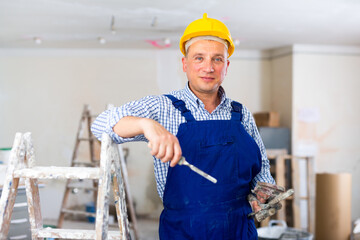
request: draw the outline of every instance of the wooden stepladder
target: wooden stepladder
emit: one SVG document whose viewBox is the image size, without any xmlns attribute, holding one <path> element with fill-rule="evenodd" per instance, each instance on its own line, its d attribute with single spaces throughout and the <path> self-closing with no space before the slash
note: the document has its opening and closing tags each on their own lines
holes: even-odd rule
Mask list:
<svg viewBox="0 0 360 240">
<path fill-rule="evenodd" d="M 100 156 L 96 156 L 95 149 L 98 145 L 97 140 L 92 134 L 90 129 L 92 120 L 92 116 L 88 105 L 84 105 L 83 112 L 82 112 L 76 137 L 75 144 L 72 155 L 71 162 L 71 167 L 77 167 L 81 166 L 88 167 L 99 167 L 99 160 Z M 68 207 L 68 202 L 71 192 L 75 192 L 80 189 L 93 192 L 93 200 L 96 204 L 98 181 L 97 183 L 97 179 L 91 179 L 92 183 L 92 187 L 86 186 L 84 182 L 79 180 L 71 179 L 67 179 L 65 187 L 65 193 L 64 193 L 57 226 L 58 228 L 62 228 L 62 227 L 66 214 L 77 215 L 82 215 L 91 217 L 95 214 L 84 211 L 75 211 Z M 82 142 L 89 147 L 89 157 L 88 161 L 78 161 L 79 150 L 82 144 Z M 81 186 L 77 183 L 83 183 Z"/>
<path fill-rule="evenodd" d="M 30 133 L 21 134 L 17 132 L 10 157 L 10 163 L 8 167 L 0 202 L 0 239 L 7 239 L 10 221 L 16 197 L 19 180 L 24 178 L 28 204 L 29 218 L 31 229 L 32 239 L 54 238 L 67 239 L 121 239 L 126 240 L 131 239 L 128 222 L 124 188 L 120 166 L 119 153 L 117 145 L 113 142 L 107 134 L 103 134 L 102 139 L 100 163 L 100 167 L 89 168 L 87 167 L 39 167 L 35 166 L 35 159 L 34 150 Z M 59 229 L 43 228 L 40 204 L 40 200 L 38 184 L 38 179 L 98 179 L 98 184 L 97 205 L 95 230 L 71 229 Z M 108 231 L 109 201 L 109 196 L 111 181 L 113 184 L 114 200 L 117 212 L 117 216 L 119 227 L 119 231 Z"/>
<path fill-rule="evenodd" d="M 92 115 L 91 112 L 90 106 L 86 104 L 83 108 L 76 136 L 75 144 L 71 160 L 71 167 L 77 167 L 81 166 L 90 167 L 99 167 L 100 161 L 100 157 L 97 150 L 99 145 L 99 142 L 91 132 L 91 126 L 93 119 L 96 115 Z M 61 229 L 65 218 L 66 214 L 88 216 L 95 217 L 95 214 L 84 211 L 75 211 L 68 206 L 69 199 L 72 192 L 80 189 L 93 192 L 94 204 L 97 201 L 98 179 L 91 179 L 92 183 L 92 187 L 86 186 L 84 181 L 79 181 L 75 179 L 67 179 L 58 221 L 57 227 Z M 122 145 L 117 145 L 120 158 L 120 164 L 126 199 L 126 202 L 130 219 L 129 225 L 133 232 L 133 236 L 134 240 L 138 240 L 137 220 L 129 183 L 128 178 L 127 168 L 125 160 L 126 158 L 123 150 Z M 80 147 L 86 147 L 86 144 L 89 148 L 89 158 L 83 158 L 81 162 L 78 158 Z M 107 107 L 108 109 L 114 106 L 109 104 Z"/>
</svg>

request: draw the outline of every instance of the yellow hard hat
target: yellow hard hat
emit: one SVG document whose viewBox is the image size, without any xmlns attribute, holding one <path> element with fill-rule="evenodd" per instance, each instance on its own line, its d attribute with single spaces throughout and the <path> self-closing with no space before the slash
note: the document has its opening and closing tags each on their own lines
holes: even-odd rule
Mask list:
<svg viewBox="0 0 360 240">
<path fill-rule="evenodd" d="M 187 41 L 194 37 L 201 36 L 213 36 L 221 38 L 228 42 L 228 57 L 230 57 L 234 51 L 234 44 L 230 32 L 224 23 L 218 20 L 212 18 L 208 18 L 207 13 L 203 13 L 203 18 L 194 21 L 188 25 L 182 37 L 181 36 L 179 47 L 184 56 L 186 55 L 185 45 L 186 41 Z"/>
</svg>

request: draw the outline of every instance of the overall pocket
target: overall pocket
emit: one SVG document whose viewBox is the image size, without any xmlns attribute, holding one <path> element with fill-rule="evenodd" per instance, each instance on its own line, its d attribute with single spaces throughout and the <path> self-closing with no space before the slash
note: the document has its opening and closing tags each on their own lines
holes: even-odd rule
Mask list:
<svg viewBox="0 0 360 240">
<path fill-rule="evenodd" d="M 223 137 L 208 139 L 204 139 L 200 142 L 197 161 L 193 164 L 213 177 L 217 179 L 216 185 L 236 183 L 238 176 L 238 160 L 236 155 L 235 146 L 235 137 L 231 136 L 221 136 Z M 203 177 L 200 181 L 200 185 L 214 185 L 213 183 Z"/>
</svg>

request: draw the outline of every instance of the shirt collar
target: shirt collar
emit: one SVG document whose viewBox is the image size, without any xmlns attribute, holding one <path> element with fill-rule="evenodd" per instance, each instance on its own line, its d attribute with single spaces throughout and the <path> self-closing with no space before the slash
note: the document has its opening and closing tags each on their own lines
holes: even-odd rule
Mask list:
<svg viewBox="0 0 360 240">
<path fill-rule="evenodd" d="M 185 88 L 184 89 L 185 97 L 189 103 L 190 103 L 196 107 L 202 106 L 203 108 L 204 106 L 204 105 L 202 101 L 192 92 L 189 86 L 189 83 L 187 83 Z M 217 108 L 225 104 L 226 100 L 226 96 L 224 88 L 221 85 L 219 88 L 218 94 L 220 97 L 220 103 L 218 107 Z"/>
</svg>

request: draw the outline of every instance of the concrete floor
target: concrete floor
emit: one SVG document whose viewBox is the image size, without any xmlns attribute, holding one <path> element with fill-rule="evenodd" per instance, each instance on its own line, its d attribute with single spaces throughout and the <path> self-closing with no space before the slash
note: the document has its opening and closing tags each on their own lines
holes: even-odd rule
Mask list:
<svg viewBox="0 0 360 240">
<path fill-rule="evenodd" d="M 138 220 L 138 225 L 139 239 L 142 240 L 157 240 L 159 239 L 158 232 L 159 223 L 159 219 L 149 218 L 141 218 L 136 220 Z"/>
<path fill-rule="evenodd" d="M 158 234 L 158 228 L 159 220 L 155 218 L 137 218 L 139 239 L 137 240 L 157 240 L 159 239 Z M 73 221 L 65 220 L 62 228 L 71 229 L 95 229 L 95 224 L 84 221 Z M 43 220 L 44 224 L 51 225 L 56 225 L 56 222 L 51 220 Z M 109 225 L 109 230 L 117 230 L 118 226 L 116 224 L 113 224 Z M 133 236 L 133 231 L 132 234 Z"/>
</svg>

